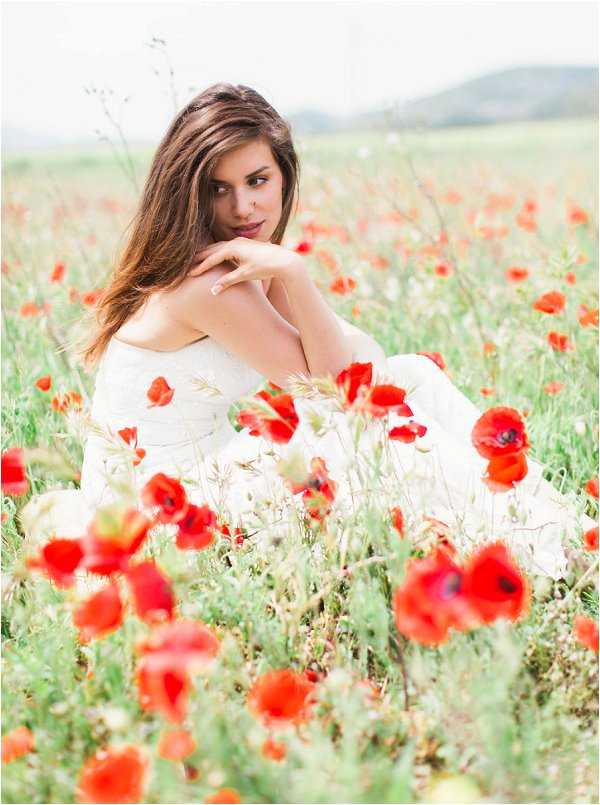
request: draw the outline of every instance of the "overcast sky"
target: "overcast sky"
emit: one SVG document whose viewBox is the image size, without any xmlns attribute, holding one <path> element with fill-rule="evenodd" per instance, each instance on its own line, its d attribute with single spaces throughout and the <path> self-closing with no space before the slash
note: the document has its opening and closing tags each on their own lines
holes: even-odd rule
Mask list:
<svg viewBox="0 0 600 805">
<path fill-rule="evenodd" d="M 94 138 L 94 130 L 106 125 L 98 99 L 85 94 L 84 85 L 113 89 L 126 135 L 132 139 L 156 140 L 174 113 L 162 57 L 147 45 L 155 35 L 166 40 L 180 106 L 190 97 L 192 87 L 199 91 L 220 80 L 249 85 L 261 92 L 283 115 L 309 107 L 340 115 L 432 93 L 487 72 L 514 66 L 541 64 L 598 64 L 598 8 L 596 3 L 500 2 L 282 2 L 231 2 L 160 3 L 78 2 L 2 2 L 2 96 L 3 126 L 66 140 Z M 117 99 L 130 96 L 128 104 L 120 105 Z"/>
</svg>

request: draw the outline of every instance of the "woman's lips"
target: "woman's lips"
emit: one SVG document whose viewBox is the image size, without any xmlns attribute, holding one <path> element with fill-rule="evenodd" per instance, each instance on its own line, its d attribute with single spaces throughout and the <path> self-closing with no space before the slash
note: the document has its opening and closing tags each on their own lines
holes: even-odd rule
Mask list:
<svg viewBox="0 0 600 805">
<path fill-rule="evenodd" d="M 233 228 L 233 231 L 240 236 L 245 237 L 255 237 L 259 232 L 261 228 L 264 221 L 263 221 L 251 228 Z"/>
</svg>

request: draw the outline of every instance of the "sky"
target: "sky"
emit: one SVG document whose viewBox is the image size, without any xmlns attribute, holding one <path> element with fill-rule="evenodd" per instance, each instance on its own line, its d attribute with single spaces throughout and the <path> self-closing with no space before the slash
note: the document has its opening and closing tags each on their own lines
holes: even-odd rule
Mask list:
<svg viewBox="0 0 600 805">
<path fill-rule="evenodd" d="M 167 127 L 177 104 L 180 108 L 195 93 L 219 81 L 247 84 L 261 93 L 283 116 L 309 107 L 340 116 L 434 93 L 494 70 L 537 64 L 598 64 L 598 5 L 594 2 L 428 2 L 254 2 L 96 2 L 6 2 L 2 4 L 2 127 L 63 142 L 97 139 L 96 130 L 107 131 L 107 123 L 98 94 L 86 92 L 92 87 L 114 94 L 107 96 L 108 107 L 129 140 L 156 141 Z M 171 91 L 165 52 L 148 46 L 153 37 L 163 38 L 174 75 L 175 100 Z"/>
</svg>

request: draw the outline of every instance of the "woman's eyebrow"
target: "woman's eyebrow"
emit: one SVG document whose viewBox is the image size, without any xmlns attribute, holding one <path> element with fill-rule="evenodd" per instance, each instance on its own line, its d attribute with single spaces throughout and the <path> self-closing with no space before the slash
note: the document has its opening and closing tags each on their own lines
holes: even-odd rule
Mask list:
<svg viewBox="0 0 600 805">
<path fill-rule="evenodd" d="M 270 166 L 262 166 L 246 176 L 245 178 L 248 179 L 252 177 L 256 174 L 270 169 Z M 219 184 L 228 184 L 227 182 L 220 180 L 216 179 L 213 179 L 213 182 Z"/>
</svg>

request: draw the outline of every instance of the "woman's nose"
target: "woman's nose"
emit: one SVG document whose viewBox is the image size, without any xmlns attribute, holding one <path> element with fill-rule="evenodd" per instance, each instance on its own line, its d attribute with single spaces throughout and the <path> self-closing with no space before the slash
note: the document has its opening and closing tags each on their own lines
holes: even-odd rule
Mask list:
<svg viewBox="0 0 600 805">
<path fill-rule="evenodd" d="M 253 206 L 250 195 L 243 191 L 238 191 L 233 194 L 233 210 L 237 217 L 244 219 L 248 218 L 252 211 Z"/>
</svg>

